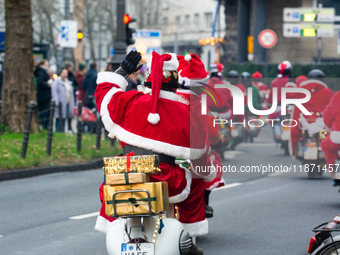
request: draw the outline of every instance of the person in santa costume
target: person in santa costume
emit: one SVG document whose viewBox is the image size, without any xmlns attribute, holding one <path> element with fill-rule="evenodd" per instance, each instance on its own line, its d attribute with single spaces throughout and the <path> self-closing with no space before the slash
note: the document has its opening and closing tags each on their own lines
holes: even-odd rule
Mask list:
<svg viewBox="0 0 340 255">
<path fill-rule="evenodd" d="M 325 155 L 325 157 L 328 167 L 335 163 L 333 162 L 339 157 L 340 145 L 340 106 L 339 102 L 340 98 L 340 91 L 337 91 L 331 99 L 329 103 L 323 112 L 323 117 L 324 123 L 330 132 L 326 137 L 321 143 L 321 147 Z M 333 186 L 339 186 L 340 182 L 339 180 L 334 180 Z"/>
<path fill-rule="evenodd" d="M 292 75 L 292 66 L 290 62 L 288 61 L 284 61 L 278 65 L 278 77 L 271 82 L 269 96 L 267 100 L 268 106 L 270 108 L 273 102 L 272 100 L 273 98 L 273 89 L 277 87 L 277 103 L 278 107 L 276 109 L 274 113 L 270 114 L 268 118 L 271 119 L 275 119 L 279 117 L 280 115 L 281 109 L 280 104 L 281 106 L 281 90 L 289 81 Z"/>
<path fill-rule="evenodd" d="M 257 87 L 259 91 L 259 93 L 261 97 L 261 105 L 263 109 L 268 109 L 267 106 L 267 98 L 269 95 L 269 90 L 266 84 L 261 81 L 262 77 L 263 78 L 262 74 L 258 71 L 257 71 L 252 74 L 253 83 L 252 81 L 253 86 Z"/>
<path fill-rule="evenodd" d="M 143 155 L 158 154 L 162 175 L 150 175 L 150 181 L 167 181 L 169 188 L 169 203 L 179 203 L 188 199 L 192 178 L 191 172 L 183 166 L 175 164 L 175 158 L 182 158 L 194 160 L 200 158 L 206 151 L 204 140 L 196 138 L 206 134 L 198 116 L 190 112 L 187 107 L 175 92 L 178 86 L 178 76 L 177 72 L 178 62 L 176 54 L 166 54 L 160 55 L 154 52 L 148 65 L 148 76 L 145 84 L 151 86 L 151 94 L 133 90 L 128 92 L 124 92 L 127 85 L 126 77 L 137 70 L 137 66 L 141 58 L 139 53 L 131 51 L 122 62 L 120 67 L 114 72 L 102 72 L 98 74 L 97 82 L 98 86 L 95 93 L 96 102 L 104 125 L 109 132 L 110 137 L 117 137 L 121 142 L 125 155 L 133 151 L 137 155 Z M 114 219 L 106 215 L 103 203 L 95 228 L 105 233 Z M 191 254 L 202 254 L 200 250 L 192 244 L 193 250 L 198 251 Z M 99 193 L 103 202 L 102 186 Z M 192 236 L 197 234 L 188 232 Z M 206 175 L 210 174 L 208 170 Z"/>
<path fill-rule="evenodd" d="M 311 99 L 302 105 L 312 114 L 308 116 L 303 115 L 300 109 L 295 106 L 291 118 L 298 122 L 298 125 L 290 128 L 289 152 L 292 157 L 295 158 L 295 154 L 296 146 L 298 142 L 302 137 L 302 133 L 301 126 L 308 130 L 309 134 L 317 133 L 324 129 L 324 123 L 322 117 L 322 113 L 326 107 L 330 99 L 335 93 L 325 84 L 324 79 L 325 77 L 323 72 L 317 69 L 313 69 L 307 76 L 309 80 L 305 81 L 300 84 L 300 88 L 307 89 L 311 94 Z M 299 93 L 290 93 L 286 95 L 289 98 L 304 98 L 306 95 Z"/>
<path fill-rule="evenodd" d="M 202 157 L 206 163 L 206 166 L 211 166 L 217 164 L 216 160 L 220 160 L 219 156 L 215 157 L 216 152 L 211 151 L 210 146 L 212 144 L 216 144 L 220 141 L 218 124 L 214 126 L 214 117 L 209 114 L 205 115 L 202 115 L 201 110 L 201 104 L 199 95 L 203 92 L 204 88 L 209 82 L 209 75 L 207 75 L 203 63 L 197 55 L 188 53 L 185 57 L 181 56 L 178 56 L 179 62 L 179 66 L 178 70 L 179 74 L 179 82 L 182 89 L 177 90 L 177 94 L 189 101 L 190 110 L 196 112 L 202 119 L 206 132 L 206 136 L 205 140 L 208 150 Z M 204 182 L 202 179 L 194 178 L 192 184 L 192 190 L 195 185 L 195 194 L 190 193 L 194 196 L 199 195 L 203 200 L 203 204 L 201 203 L 200 207 L 195 208 L 192 212 L 194 217 L 197 215 L 205 213 L 205 217 L 209 218 L 213 216 L 213 209 L 209 205 L 209 195 L 212 189 L 218 187 L 223 186 L 225 183 L 222 175 L 222 171 L 219 171 L 213 180 Z M 181 210 L 186 208 L 179 207 Z"/>
</svg>

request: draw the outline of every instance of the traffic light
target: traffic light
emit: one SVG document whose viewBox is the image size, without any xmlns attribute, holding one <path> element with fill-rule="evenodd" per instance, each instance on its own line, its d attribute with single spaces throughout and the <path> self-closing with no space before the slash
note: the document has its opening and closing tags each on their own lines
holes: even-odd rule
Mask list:
<svg viewBox="0 0 340 255">
<path fill-rule="evenodd" d="M 81 42 L 83 38 L 83 34 L 82 30 L 78 30 L 77 37 L 78 38 L 78 42 Z"/>
<path fill-rule="evenodd" d="M 135 40 L 133 38 L 133 34 L 135 33 L 135 29 L 129 28 L 129 24 L 133 22 L 136 22 L 136 19 L 134 18 L 132 18 L 127 14 L 124 15 L 124 20 L 126 35 L 126 43 L 127 45 L 131 45 L 135 43 Z"/>
</svg>

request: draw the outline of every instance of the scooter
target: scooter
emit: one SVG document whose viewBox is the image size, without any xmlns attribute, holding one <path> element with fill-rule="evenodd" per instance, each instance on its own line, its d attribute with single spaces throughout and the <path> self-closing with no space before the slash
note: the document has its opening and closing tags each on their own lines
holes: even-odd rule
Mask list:
<svg viewBox="0 0 340 255">
<path fill-rule="evenodd" d="M 340 255 L 340 215 L 334 217 L 332 221 L 324 223 L 314 228 L 312 231 L 316 233 L 311 239 L 307 250 L 308 254 L 313 255 L 329 255 L 333 254 L 336 255 Z"/>
<path fill-rule="evenodd" d="M 313 167 L 309 167 L 308 176 L 310 178 L 315 178 L 322 175 L 324 169 L 326 165 L 325 155 L 320 146 L 321 142 L 326 136 L 327 132 L 325 128 L 317 133 L 309 134 L 309 131 L 303 127 L 301 127 L 303 136 L 297 144 L 296 149 L 296 158 L 304 165 L 312 163 Z"/>
<path fill-rule="evenodd" d="M 148 206 L 149 213 L 137 215 L 120 215 L 116 220 L 112 222 L 106 236 L 106 244 L 108 255 L 178 255 L 203 254 L 203 251 L 195 246 L 195 237 L 190 237 L 188 233 L 180 222 L 176 218 L 175 207 L 170 204 L 169 211 L 158 213 L 152 213 L 151 208 L 151 200 L 149 192 L 144 189 L 140 190 L 131 190 L 117 191 L 113 194 L 112 198 L 115 215 L 117 215 L 117 207 L 127 205 L 116 202 L 117 195 L 124 193 L 129 193 L 133 194 L 142 193 L 147 193 L 147 198 L 144 202 L 128 201 L 130 205 L 137 206 Z M 177 162 L 175 163 L 182 163 L 190 164 L 188 161 Z"/>
</svg>

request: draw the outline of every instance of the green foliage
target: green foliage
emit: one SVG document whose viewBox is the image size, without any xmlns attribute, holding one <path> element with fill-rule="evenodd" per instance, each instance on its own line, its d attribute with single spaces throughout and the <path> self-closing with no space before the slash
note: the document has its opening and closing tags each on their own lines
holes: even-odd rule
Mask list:
<svg viewBox="0 0 340 255">
<path fill-rule="evenodd" d="M 111 156 L 119 155 L 122 151 L 120 146 L 117 141 L 115 148 L 111 148 L 110 140 L 101 140 L 101 150 L 96 150 L 96 135 L 83 134 L 82 141 L 82 149 L 78 154 L 76 147 L 76 135 L 72 135 L 63 133 L 53 133 L 52 149 L 52 153 L 49 158 L 46 153 L 47 135 L 47 131 L 43 130 L 38 133 L 32 134 L 30 136 L 25 160 L 20 157 L 21 153 L 23 134 L 17 133 L 11 133 L 7 132 L 1 135 L 0 152 L 0 171 L 3 170 L 17 169 L 55 165 L 64 165 L 76 163 L 81 163 L 95 159 Z"/>
</svg>

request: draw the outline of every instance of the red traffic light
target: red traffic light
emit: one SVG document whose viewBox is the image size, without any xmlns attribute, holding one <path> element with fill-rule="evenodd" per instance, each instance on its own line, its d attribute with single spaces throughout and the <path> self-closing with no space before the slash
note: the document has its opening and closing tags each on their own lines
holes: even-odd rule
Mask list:
<svg viewBox="0 0 340 255">
<path fill-rule="evenodd" d="M 127 14 L 125 14 L 124 17 L 124 24 L 128 24 L 131 20 L 131 17 Z"/>
</svg>

